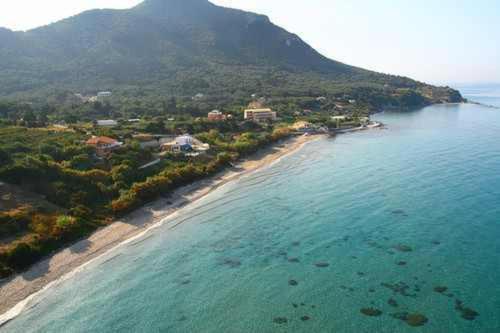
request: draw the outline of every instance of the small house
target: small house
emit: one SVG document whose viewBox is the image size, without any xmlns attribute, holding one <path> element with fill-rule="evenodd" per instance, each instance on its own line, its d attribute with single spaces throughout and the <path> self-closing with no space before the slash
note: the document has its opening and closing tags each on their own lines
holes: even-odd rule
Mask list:
<svg viewBox="0 0 500 333">
<path fill-rule="evenodd" d="M 100 127 L 114 127 L 118 125 L 118 122 L 114 120 L 97 120 L 96 124 Z"/>
<path fill-rule="evenodd" d="M 223 121 L 227 118 L 226 117 L 223 113 L 218 110 L 214 110 L 208 113 L 208 120 L 211 121 Z"/>
<path fill-rule="evenodd" d="M 97 155 L 102 157 L 107 155 L 113 151 L 119 148 L 123 145 L 123 143 L 111 138 L 103 136 L 92 136 L 88 141 L 87 139 L 86 144 L 95 148 L 96 152 Z"/>
</svg>

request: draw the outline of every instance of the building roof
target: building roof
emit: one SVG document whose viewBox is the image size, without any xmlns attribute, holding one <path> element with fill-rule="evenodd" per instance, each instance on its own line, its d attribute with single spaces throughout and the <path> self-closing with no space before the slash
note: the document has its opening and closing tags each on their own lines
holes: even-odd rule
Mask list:
<svg viewBox="0 0 500 333">
<path fill-rule="evenodd" d="M 261 113 L 268 112 L 272 112 L 272 109 L 268 108 L 262 108 L 260 109 L 248 109 L 244 111 L 246 112 Z"/>
<path fill-rule="evenodd" d="M 116 144 L 120 143 L 116 140 L 108 137 L 102 136 L 94 136 L 88 140 L 87 141 L 86 143 L 89 145 L 108 144 Z"/>
<path fill-rule="evenodd" d="M 117 121 L 113 120 L 97 120 L 97 125 L 102 126 L 114 126 L 118 124 Z"/>
</svg>

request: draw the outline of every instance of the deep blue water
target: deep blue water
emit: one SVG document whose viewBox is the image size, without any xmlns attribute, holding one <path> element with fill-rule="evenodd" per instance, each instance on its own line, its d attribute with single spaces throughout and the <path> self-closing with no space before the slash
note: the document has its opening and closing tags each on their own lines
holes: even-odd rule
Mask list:
<svg viewBox="0 0 500 333">
<path fill-rule="evenodd" d="M 222 187 L 150 232 L 143 240 L 120 248 L 45 294 L 35 305 L 0 330 L 4 332 L 294 332 L 500 332 L 500 111 L 475 105 L 441 105 L 407 113 L 384 113 L 374 117 L 388 125 L 386 130 L 374 130 L 315 141 L 277 163 Z M 406 312 L 424 314 L 429 320 L 424 326 L 415 329 L 397 317 Z M 456 307 L 456 301 L 480 314 L 473 320 L 464 320 Z M 384 313 L 377 317 L 364 316 L 359 310 L 368 307 L 379 309 Z M 447 287 L 444 293 L 435 292 L 434 287 Z"/>
</svg>

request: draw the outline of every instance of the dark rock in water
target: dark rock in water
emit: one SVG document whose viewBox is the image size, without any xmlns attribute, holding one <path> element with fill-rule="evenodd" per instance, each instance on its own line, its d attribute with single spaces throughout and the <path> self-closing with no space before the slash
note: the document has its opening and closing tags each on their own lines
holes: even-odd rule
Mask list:
<svg viewBox="0 0 500 333">
<path fill-rule="evenodd" d="M 396 300 L 392 298 L 391 297 L 388 301 L 388 304 L 393 307 L 398 307 L 398 304 Z"/>
<path fill-rule="evenodd" d="M 376 290 L 374 288 L 370 288 L 368 291 L 371 293 L 375 292 Z"/>
<path fill-rule="evenodd" d="M 357 275 L 361 277 L 366 275 L 365 274 L 364 272 L 363 272 L 357 272 Z"/>
<path fill-rule="evenodd" d="M 367 316 L 371 316 L 373 317 L 382 315 L 382 311 L 378 309 L 374 308 L 363 308 L 359 311 L 363 314 Z"/>
<path fill-rule="evenodd" d="M 443 293 L 447 291 L 448 289 L 447 287 L 443 286 L 436 286 L 435 288 L 434 286 L 434 291 L 438 293 Z"/>
<path fill-rule="evenodd" d="M 290 286 L 297 286 L 298 284 L 298 282 L 297 281 L 292 279 L 293 280 L 289 280 L 288 283 Z"/>
<path fill-rule="evenodd" d="M 288 262 L 293 263 L 298 263 L 300 262 L 299 258 L 293 257 L 291 258 L 290 259 L 289 257 Z"/>
<path fill-rule="evenodd" d="M 307 305 L 304 303 L 299 304 L 302 306 L 303 306 Z"/>
<path fill-rule="evenodd" d="M 358 257 L 356 256 L 351 256 L 352 259 L 358 259 Z"/>
<path fill-rule="evenodd" d="M 294 303 L 292 303 L 292 305 L 294 308 L 298 308 L 298 304 Z"/>
<path fill-rule="evenodd" d="M 461 313 L 461 317 L 466 320 L 473 321 L 471 320 L 475 320 L 476 317 L 479 316 L 479 313 L 472 309 L 464 306 L 462 301 L 458 300 L 456 300 L 456 302 L 455 309 Z"/>
<path fill-rule="evenodd" d="M 310 317 L 306 315 L 307 316 L 302 316 L 301 319 L 303 321 L 307 321 L 311 319 Z"/>
<path fill-rule="evenodd" d="M 386 283 L 381 283 L 382 286 L 387 288 L 391 290 L 395 293 L 397 293 L 407 297 L 416 297 L 416 294 L 412 294 L 407 291 L 411 288 L 406 283 L 402 282 L 399 282 L 394 284 Z"/>
<path fill-rule="evenodd" d="M 425 316 L 421 314 L 415 313 L 417 314 L 409 314 L 405 320 L 408 325 L 415 327 L 422 326 L 424 325 L 428 322 L 428 318 Z"/>
<path fill-rule="evenodd" d="M 417 313 L 413 313 L 413 314 L 406 312 L 401 312 L 397 313 L 391 314 L 391 317 L 406 322 L 409 326 L 416 327 L 425 325 L 428 321 L 427 317 L 421 314 Z"/>
<path fill-rule="evenodd" d="M 315 305 L 311 305 L 311 308 L 314 309 L 317 307 Z"/>
<path fill-rule="evenodd" d="M 288 323 L 288 319 L 285 317 L 277 317 L 273 319 L 273 322 L 276 324 L 281 324 L 279 325 L 286 324 Z"/>
<path fill-rule="evenodd" d="M 397 209 L 390 212 L 394 215 L 398 215 L 401 216 L 408 217 L 408 215 L 404 210 L 400 209 Z"/>
<path fill-rule="evenodd" d="M 432 241 L 432 244 L 436 245 L 440 245 L 441 243 L 442 242 L 438 241 L 434 240 L 436 241 Z"/>
<path fill-rule="evenodd" d="M 319 262 L 315 264 L 316 267 L 323 268 L 327 267 L 331 264 L 324 262 Z"/>
<path fill-rule="evenodd" d="M 403 266 L 404 266 L 408 263 L 404 261 L 400 261 L 396 263 L 398 264 L 396 265 Z"/>
<path fill-rule="evenodd" d="M 240 266 L 241 266 L 241 262 L 238 260 L 237 259 L 225 258 L 223 262 L 223 265 L 229 266 L 231 268 L 236 268 Z"/>
<path fill-rule="evenodd" d="M 412 252 L 413 250 L 413 248 L 407 245 L 401 244 L 397 244 L 399 245 L 394 246 L 394 250 L 395 249 L 401 252 Z"/>
<path fill-rule="evenodd" d="M 182 283 L 180 284 L 185 285 L 189 284 L 192 282 L 189 280 L 184 280 L 180 282 Z"/>
<path fill-rule="evenodd" d="M 301 242 L 299 241 L 294 241 L 293 243 L 292 241 L 292 246 L 300 246 L 301 244 Z"/>
<path fill-rule="evenodd" d="M 473 321 L 475 318 L 480 314 L 474 310 L 473 310 L 469 308 L 463 308 L 461 311 L 461 317 L 467 320 Z"/>
<path fill-rule="evenodd" d="M 356 290 L 354 288 L 350 287 L 348 289 L 350 292 L 354 292 Z"/>
</svg>

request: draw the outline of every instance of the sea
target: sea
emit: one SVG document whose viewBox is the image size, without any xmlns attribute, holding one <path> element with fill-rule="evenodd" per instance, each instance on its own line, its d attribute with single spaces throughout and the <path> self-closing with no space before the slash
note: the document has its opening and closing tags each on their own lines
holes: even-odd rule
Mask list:
<svg viewBox="0 0 500 333">
<path fill-rule="evenodd" d="M 74 275 L 35 297 L 17 317 L 0 328 L 0 332 L 344 332 L 352 333 L 377 332 L 500 333 L 500 109 L 474 104 L 433 105 L 410 112 L 383 112 L 372 117 L 386 124 L 383 128 L 316 140 L 269 166 L 227 184 L 168 218 L 140 238 L 121 246 L 96 260 Z M 465 96 L 477 102 L 500 107 L 500 86 L 463 88 Z"/>
</svg>

